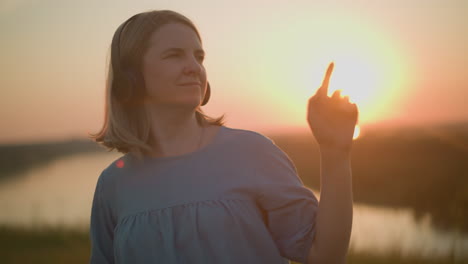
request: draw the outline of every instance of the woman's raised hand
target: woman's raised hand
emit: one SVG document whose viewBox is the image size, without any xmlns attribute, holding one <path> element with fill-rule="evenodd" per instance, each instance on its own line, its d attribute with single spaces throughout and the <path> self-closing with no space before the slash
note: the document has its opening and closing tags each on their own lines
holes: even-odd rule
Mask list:
<svg viewBox="0 0 468 264">
<path fill-rule="evenodd" d="M 328 88 L 329 82 L 334 66 L 333 62 L 329 64 L 329 65 L 321 87 L 317 89 L 315 95 L 310 98 L 308 102 L 308 111 L 307 120 L 313 134 L 321 148 L 323 147 L 334 148 L 336 149 L 350 151 L 353 141 L 353 136 L 358 117 L 358 109 L 356 103 L 349 103 L 349 96 L 341 97 L 340 90 L 336 90 L 331 97 L 328 97 Z"/>
</svg>

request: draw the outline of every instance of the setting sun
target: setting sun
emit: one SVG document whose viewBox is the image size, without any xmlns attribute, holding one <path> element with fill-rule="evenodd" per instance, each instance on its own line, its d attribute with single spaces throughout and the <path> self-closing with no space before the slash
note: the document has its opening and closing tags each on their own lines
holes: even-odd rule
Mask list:
<svg viewBox="0 0 468 264">
<path fill-rule="evenodd" d="M 355 127 L 354 136 L 353 134 L 353 139 L 355 139 L 359 138 L 360 134 L 360 127 L 361 126 L 357 125 Z"/>
<path fill-rule="evenodd" d="M 281 105 L 281 112 L 292 122 L 298 124 L 304 124 L 305 101 L 312 96 L 320 85 L 328 64 L 333 61 L 336 65 L 330 80 L 329 97 L 336 90 L 342 90 L 342 96 L 350 96 L 350 102 L 357 104 L 359 109 L 359 124 L 377 122 L 395 113 L 394 104 L 405 93 L 401 92 L 408 86 L 409 81 L 407 74 L 411 61 L 398 41 L 392 35 L 386 35 L 384 31 L 371 23 L 365 23 L 345 14 L 338 19 L 322 18 L 315 18 L 322 23 L 314 23 L 306 17 L 298 17 L 295 22 L 287 25 L 270 25 L 275 31 L 261 33 L 254 36 L 249 36 L 251 56 L 248 60 L 252 60 L 256 63 L 246 64 L 246 71 L 252 73 L 252 79 L 245 79 L 258 90 L 263 90 L 266 96 L 263 100 L 274 105 Z"/>
<path fill-rule="evenodd" d="M 398 46 L 391 44 L 392 40 L 387 39 L 384 35 L 379 35 L 364 27 L 352 29 L 354 32 L 352 37 L 336 33 L 329 42 L 334 43 L 325 47 L 319 47 L 323 54 L 318 54 L 316 60 L 320 62 L 322 69 L 319 67 L 317 62 L 313 64 L 308 68 L 314 71 L 315 78 L 310 79 L 310 83 L 319 83 L 318 77 L 323 73 L 325 66 L 331 61 L 335 61 L 335 68 L 330 81 L 330 85 L 329 96 L 336 90 L 342 90 L 342 96 L 350 96 L 350 102 L 356 103 L 359 108 L 359 123 L 373 122 L 386 117 L 386 113 L 391 112 L 391 105 L 398 96 L 401 96 L 401 90 L 404 88 L 407 81 L 405 74 L 406 70 L 405 67 L 408 63 L 399 53 Z M 317 70 L 319 74 L 315 73 Z"/>
</svg>

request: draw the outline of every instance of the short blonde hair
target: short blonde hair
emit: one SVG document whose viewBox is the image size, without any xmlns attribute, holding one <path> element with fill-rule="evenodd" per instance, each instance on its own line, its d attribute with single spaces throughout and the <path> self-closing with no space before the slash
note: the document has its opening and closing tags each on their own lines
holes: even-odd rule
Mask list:
<svg viewBox="0 0 468 264">
<path fill-rule="evenodd" d="M 168 10 L 154 10 L 137 14 L 131 17 L 117 28 L 112 39 L 110 59 L 106 84 L 104 122 L 100 131 L 95 134 L 89 133 L 90 138 L 104 146 L 110 151 L 114 149 L 122 153 L 131 153 L 141 160 L 145 153 L 151 152 L 150 139 L 151 126 L 150 111 L 144 102 L 146 98 L 146 93 L 141 68 L 142 58 L 148 47 L 149 38 L 152 32 L 169 23 L 180 23 L 186 25 L 195 31 L 201 43 L 201 38 L 194 24 L 186 17 L 176 12 Z M 224 124 L 224 115 L 216 119 L 205 115 L 199 105 L 195 111 L 197 122 L 201 125 L 216 125 L 220 126 Z M 209 100 L 210 89 L 209 85 L 202 106 Z"/>
</svg>

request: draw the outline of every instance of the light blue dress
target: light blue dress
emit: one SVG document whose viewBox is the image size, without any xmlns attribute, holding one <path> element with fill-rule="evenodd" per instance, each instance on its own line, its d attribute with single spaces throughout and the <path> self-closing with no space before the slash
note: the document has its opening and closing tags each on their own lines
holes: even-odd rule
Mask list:
<svg viewBox="0 0 468 264">
<path fill-rule="evenodd" d="M 304 186 L 288 156 L 268 138 L 256 132 L 222 126 L 212 142 L 197 151 L 180 156 L 156 158 L 148 157 L 141 163 L 136 163 L 133 155 L 125 154 L 103 170 L 97 181 L 92 207 L 90 223 L 91 254 L 90 263 L 145 264 L 149 263 L 182 264 L 286 264 L 291 260 L 305 264 L 315 233 L 315 219 L 319 203 L 312 191 Z"/>
</svg>

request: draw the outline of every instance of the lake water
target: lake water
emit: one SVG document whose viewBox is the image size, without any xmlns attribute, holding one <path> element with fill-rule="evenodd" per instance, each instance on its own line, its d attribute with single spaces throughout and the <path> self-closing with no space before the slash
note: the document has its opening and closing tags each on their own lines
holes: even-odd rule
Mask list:
<svg viewBox="0 0 468 264">
<path fill-rule="evenodd" d="M 32 169 L 9 179 L 0 182 L 0 224 L 28 226 L 58 225 L 76 227 L 85 229 L 89 228 L 89 222 L 92 199 L 97 179 L 102 170 L 121 155 L 120 153 L 88 153 L 72 155 L 55 160 L 41 167 Z M 404 255 L 418 255 L 428 257 L 445 256 L 453 254 L 456 259 L 468 259 L 468 235 L 463 235 L 458 232 L 443 232 L 433 227 L 429 215 L 417 221 L 414 217 L 411 209 L 382 208 L 354 203 L 354 214 L 350 248 L 355 251 L 386 253 L 397 252 Z M 318 197 L 320 192 L 314 191 Z"/>
</svg>

